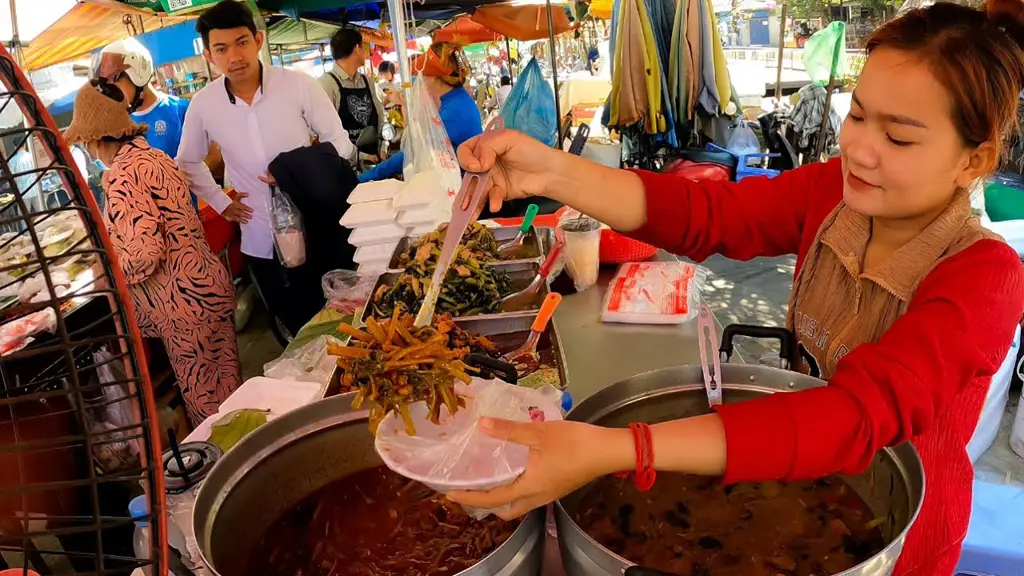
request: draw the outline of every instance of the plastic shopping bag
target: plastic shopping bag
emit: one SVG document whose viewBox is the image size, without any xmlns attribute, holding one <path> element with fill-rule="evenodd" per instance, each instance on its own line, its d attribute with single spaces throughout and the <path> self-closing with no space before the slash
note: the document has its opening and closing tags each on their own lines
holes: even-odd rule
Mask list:
<svg viewBox="0 0 1024 576">
<path fill-rule="evenodd" d="M 306 253 L 304 229 L 300 212 L 287 195 L 276 187 L 272 187 L 272 202 L 270 216 L 275 248 L 282 265 L 287 268 L 294 268 L 305 263 Z"/>
<path fill-rule="evenodd" d="M 95 367 L 95 373 L 99 386 L 83 392 L 81 396 L 85 427 L 94 435 L 107 437 L 106 441 L 93 445 L 92 452 L 95 462 L 106 474 L 138 467 L 141 452 L 139 443 L 125 428 L 136 422 L 132 409 L 131 396 L 128 385 L 124 383 L 127 378 L 122 361 L 103 346 L 92 354 L 92 360 Z M 65 381 L 64 385 L 70 389 L 70 384 Z"/>
<path fill-rule="evenodd" d="M 408 125 L 402 137 L 401 148 L 404 153 L 403 174 L 407 183 L 415 175 L 423 172 L 436 171 L 439 175 L 440 184 L 448 197 L 453 198 L 460 189 L 462 176 L 455 152 L 445 129 L 440 119 L 437 108 L 423 81 L 415 81 L 410 91 L 407 105 Z"/>
<path fill-rule="evenodd" d="M 802 58 L 807 74 L 815 84 L 824 86 L 828 83 L 830 76 L 837 78 L 842 77 L 845 72 L 846 38 L 845 31 L 845 23 L 841 21 L 835 21 L 812 35 L 804 45 Z"/>
<path fill-rule="evenodd" d="M 729 151 L 739 156 L 746 155 L 757 154 L 761 153 L 761 147 L 756 135 L 747 123 L 741 117 L 729 128 L 729 135 L 725 147 Z"/>
<path fill-rule="evenodd" d="M 679 324 L 696 318 L 701 295 L 708 272 L 702 267 L 684 262 L 645 262 L 622 265 L 607 290 L 601 317 L 603 322 L 650 324 Z"/>
<path fill-rule="evenodd" d="M 553 90 L 543 77 L 539 64 L 536 59 L 531 59 L 524 69 L 507 98 L 506 102 L 501 111 L 501 116 L 505 123 L 505 127 L 525 133 L 549 146 L 554 145 L 558 128 L 558 119 L 556 115 Z"/>
<path fill-rule="evenodd" d="M 387 467 L 404 476 L 420 482 L 441 493 L 457 490 L 487 490 L 513 482 L 525 469 L 529 452 L 528 447 L 493 438 L 479 431 L 477 421 L 483 417 L 522 421 L 548 421 L 561 420 L 561 392 L 549 385 L 534 389 L 520 387 L 497 381 L 474 379 L 471 385 L 456 384 L 456 392 L 466 400 L 466 405 L 453 416 L 442 407 L 439 425 L 428 421 L 428 407 L 424 401 L 410 405 L 410 412 L 416 431 L 416 436 L 408 436 L 401 418 L 390 412 L 378 427 L 375 448 Z M 489 510 L 466 510 L 472 516 L 479 519 L 495 511 Z"/>
</svg>

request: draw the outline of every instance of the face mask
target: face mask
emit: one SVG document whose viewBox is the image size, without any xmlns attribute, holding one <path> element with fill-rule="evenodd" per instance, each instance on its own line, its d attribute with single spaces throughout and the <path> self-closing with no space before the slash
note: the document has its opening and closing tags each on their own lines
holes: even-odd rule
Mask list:
<svg viewBox="0 0 1024 576">
<path fill-rule="evenodd" d="M 90 161 L 97 167 L 102 171 L 106 171 L 108 168 L 97 156 L 90 148 L 89 146 L 83 146 L 82 148 L 86 153 Z"/>
</svg>

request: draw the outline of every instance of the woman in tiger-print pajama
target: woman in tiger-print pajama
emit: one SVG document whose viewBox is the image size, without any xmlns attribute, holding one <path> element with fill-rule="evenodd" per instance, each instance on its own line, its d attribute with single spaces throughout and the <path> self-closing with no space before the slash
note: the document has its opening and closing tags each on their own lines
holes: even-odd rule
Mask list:
<svg viewBox="0 0 1024 576">
<path fill-rule="evenodd" d="M 226 269 L 212 252 L 204 236 L 199 218 L 192 206 L 187 183 L 169 156 L 149 146 L 142 135 L 148 128 L 133 123 L 118 98 L 120 91 L 112 85 L 93 82 L 83 87 L 76 97 L 73 120 L 65 136 L 72 143 L 84 143 L 88 152 L 109 167 L 103 178 L 107 196 L 105 219 L 118 262 L 131 291 L 137 322 L 144 337 L 161 337 L 170 358 L 186 404 L 189 419 L 194 426 L 216 412 L 219 406 L 241 383 L 233 319 L 234 289 Z"/>
</svg>

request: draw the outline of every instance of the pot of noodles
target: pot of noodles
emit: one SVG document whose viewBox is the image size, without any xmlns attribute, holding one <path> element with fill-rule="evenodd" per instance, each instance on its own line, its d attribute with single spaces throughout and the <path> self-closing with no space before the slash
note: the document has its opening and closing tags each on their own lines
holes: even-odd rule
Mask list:
<svg viewBox="0 0 1024 576">
<path fill-rule="evenodd" d="M 197 495 L 192 523 L 204 563 L 219 576 L 485 576 L 533 576 L 539 572 L 543 545 L 543 511 L 535 511 L 520 520 L 508 522 L 492 516 L 477 521 L 430 489 L 402 477 L 385 468 L 374 449 L 374 440 L 368 429 L 368 411 L 352 409 L 353 393 L 322 400 L 290 412 L 260 427 L 233 448 L 214 467 Z"/>
<path fill-rule="evenodd" d="M 562 560 L 568 576 L 620 576 L 626 567 L 637 566 L 672 574 L 730 576 L 891 575 L 908 531 L 918 513 L 924 494 L 924 471 L 915 449 L 908 443 L 879 451 L 867 472 L 854 476 L 832 476 L 811 481 L 747 483 L 722 487 L 717 479 L 660 472 L 652 490 L 641 494 L 630 479 L 603 477 L 558 501 L 555 508 Z M 567 419 L 620 427 L 636 422 L 655 423 L 710 412 L 701 366 L 681 366 L 650 372 L 615 384 L 580 402 Z M 721 364 L 722 397 L 725 403 L 743 401 L 767 394 L 789 392 L 824 385 L 823 380 L 765 365 Z"/>
</svg>

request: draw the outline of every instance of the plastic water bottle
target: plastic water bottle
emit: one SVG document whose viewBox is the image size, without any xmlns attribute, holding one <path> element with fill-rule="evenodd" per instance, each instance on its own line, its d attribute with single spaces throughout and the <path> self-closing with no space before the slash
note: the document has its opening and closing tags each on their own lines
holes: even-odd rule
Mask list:
<svg viewBox="0 0 1024 576">
<path fill-rule="evenodd" d="M 149 524 L 146 518 L 148 515 L 148 503 L 145 495 L 141 495 L 133 499 L 129 504 L 129 512 L 135 524 L 135 530 L 133 540 L 133 546 L 136 558 L 140 560 L 150 560 L 150 535 Z M 141 572 L 142 576 L 152 576 L 152 566 L 146 566 L 140 569 L 137 569 L 133 572 L 133 576 Z"/>
</svg>

